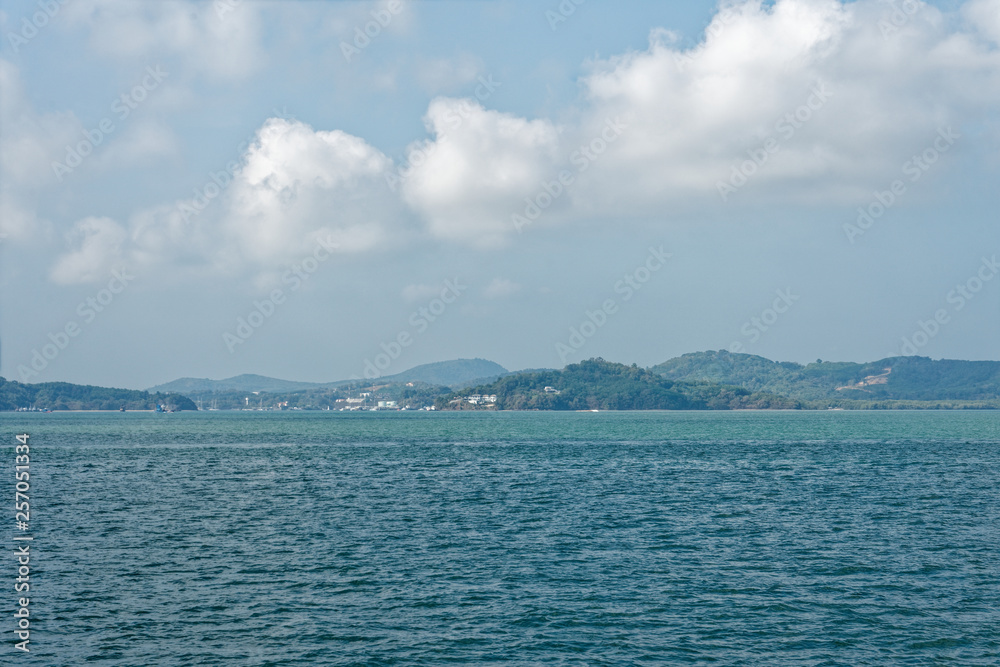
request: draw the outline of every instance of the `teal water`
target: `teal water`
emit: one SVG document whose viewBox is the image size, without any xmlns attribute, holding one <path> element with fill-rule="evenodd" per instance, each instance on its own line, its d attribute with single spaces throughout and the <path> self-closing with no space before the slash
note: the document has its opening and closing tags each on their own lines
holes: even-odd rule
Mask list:
<svg viewBox="0 0 1000 667">
<path fill-rule="evenodd" d="M 13 650 L 14 559 L 0 567 L 4 664 L 59 665 L 622 664 L 901 665 L 997 665 L 1000 659 L 1000 412 L 660 412 L 652 413 L 401 413 L 1 414 L 9 471 L 17 432 L 31 435 L 32 636 L 30 656 Z M 13 496 L 13 475 L 4 473 L 0 493 Z"/>
</svg>

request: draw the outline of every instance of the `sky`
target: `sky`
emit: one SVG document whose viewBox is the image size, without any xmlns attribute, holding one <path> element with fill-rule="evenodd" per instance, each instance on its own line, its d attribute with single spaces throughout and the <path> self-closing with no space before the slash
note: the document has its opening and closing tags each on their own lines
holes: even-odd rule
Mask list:
<svg viewBox="0 0 1000 667">
<path fill-rule="evenodd" d="M 61 381 L 142 389 L 183 376 L 223 378 L 247 372 L 307 382 L 396 373 L 427 362 L 480 356 L 516 369 L 555 368 L 593 357 L 649 366 L 687 352 L 724 349 L 786 361 L 867 361 L 901 355 L 1000 361 L 1000 1 L 777 0 L 773 2 L 598 2 L 594 0 L 261 1 L 4 0 L 0 16 L 0 376 L 26 382 Z"/>
</svg>

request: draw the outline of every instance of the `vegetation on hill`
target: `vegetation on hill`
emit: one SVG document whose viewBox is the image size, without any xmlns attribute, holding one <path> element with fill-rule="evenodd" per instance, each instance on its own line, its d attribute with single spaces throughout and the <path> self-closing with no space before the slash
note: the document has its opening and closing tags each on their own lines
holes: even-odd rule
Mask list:
<svg viewBox="0 0 1000 667">
<path fill-rule="evenodd" d="M 805 365 L 789 362 L 775 362 L 759 356 L 718 351 L 687 354 L 649 369 L 592 359 L 557 370 L 542 369 L 509 373 L 495 363 L 479 359 L 428 364 L 394 376 L 320 384 L 288 382 L 260 376 L 243 375 L 221 381 L 182 380 L 192 391 L 181 393 L 150 392 L 59 383 L 24 384 L 0 378 L 0 411 L 31 407 L 55 410 L 119 409 L 122 405 L 128 410 L 153 409 L 159 403 L 173 410 L 216 409 L 309 409 L 374 408 L 384 403 L 399 408 L 419 409 L 432 404 L 439 409 L 569 410 L 786 409 L 841 407 L 847 409 L 1000 409 L 1000 362 L 936 361 L 922 357 L 897 357 L 864 364 L 820 361 Z M 466 390 L 470 379 L 489 371 L 499 371 Z M 495 401 L 469 400 L 474 395 L 496 396 Z M 420 381 L 418 377 L 454 380 L 450 383 Z M 264 385 L 266 390 L 247 389 Z"/>
<path fill-rule="evenodd" d="M 817 362 L 806 365 L 789 362 L 777 362 L 755 355 L 731 353 L 723 350 L 687 354 L 655 366 L 651 370 L 669 379 L 677 381 L 708 381 L 740 386 L 753 391 L 762 391 L 809 401 L 830 402 L 832 406 L 851 402 L 912 401 L 991 402 L 1000 400 L 1000 362 L 943 360 L 935 361 L 925 357 L 894 357 L 864 364 L 845 362 Z"/>
<path fill-rule="evenodd" d="M 21 408 L 32 408 L 56 410 L 118 410 L 123 406 L 128 410 L 153 410 L 158 404 L 163 405 L 172 410 L 193 410 L 197 409 L 195 404 L 185 396 L 177 394 L 153 394 L 143 391 L 99 387 L 58 382 L 27 384 L 0 378 L 0 411 L 9 411 Z"/>
<path fill-rule="evenodd" d="M 447 387 L 454 387 L 494 380 L 508 372 L 504 367 L 491 361 L 478 359 L 460 359 L 424 364 L 393 375 L 376 377 L 381 371 L 370 362 L 365 367 L 366 378 L 319 383 L 290 381 L 253 374 L 245 374 L 221 380 L 194 378 L 182 378 L 150 388 L 150 392 L 172 392 L 204 398 L 208 394 L 268 393 L 273 395 L 307 391 L 321 392 L 328 390 L 340 389 L 358 382 L 376 382 L 380 384 L 407 383 L 422 383 Z"/>
<path fill-rule="evenodd" d="M 465 385 L 471 382 L 491 380 L 508 373 L 507 369 L 497 363 L 479 358 L 474 359 L 459 359 L 420 365 L 398 374 L 379 378 L 379 380 L 386 382 L 418 382 L 446 387 Z"/>
<path fill-rule="evenodd" d="M 244 374 L 221 380 L 216 380 L 197 378 L 182 378 L 150 388 L 149 392 L 180 393 L 189 395 L 193 393 L 224 392 L 251 392 L 258 391 L 276 392 L 295 391 L 325 386 L 318 383 L 297 382 L 289 381 L 252 374 Z"/>
<path fill-rule="evenodd" d="M 799 402 L 781 397 L 752 392 L 742 388 L 702 382 L 676 382 L 643 368 L 605 361 L 597 358 L 570 365 L 562 370 L 510 374 L 492 383 L 439 397 L 435 404 L 438 409 L 601 410 L 788 408 L 802 407 Z M 496 395 L 496 402 L 471 404 L 465 399 L 470 395 Z"/>
</svg>

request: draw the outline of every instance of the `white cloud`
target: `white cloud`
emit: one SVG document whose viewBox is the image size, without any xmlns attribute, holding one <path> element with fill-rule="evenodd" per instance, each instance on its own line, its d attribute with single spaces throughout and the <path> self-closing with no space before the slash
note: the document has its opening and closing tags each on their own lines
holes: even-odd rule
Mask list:
<svg viewBox="0 0 1000 667">
<path fill-rule="evenodd" d="M 404 200 L 426 219 L 431 235 L 481 245 L 493 245 L 512 231 L 511 214 L 523 206 L 522 199 L 532 194 L 542 179 L 550 176 L 559 158 L 559 130 L 548 120 L 529 120 L 486 109 L 471 100 L 439 98 L 431 102 L 425 121 L 434 139 L 411 146 L 411 156 L 416 149 L 427 159 L 403 181 Z"/>
<path fill-rule="evenodd" d="M 93 140 L 88 138 L 87 131 L 95 131 L 96 125 L 86 128 L 72 112 L 38 113 L 27 99 L 17 66 L 0 58 L 0 126 L 4 130 L 0 136 L 0 231 L 14 240 L 39 237 L 42 230 L 48 230 L 51 224 L 39 218 L 36 210 L 41 199 L 51 195 L 75 169 L 66 169 L 70 148 L 77 152 L 81 145 L 93 147 Z M 86 154 L 79 169 L 115 169 L 129 166 L 152 157 L 173 154 L 176 150 L 176 138 L 167 126 L 155 120 L 137 120 L 129 123 L 125 129 L 99 142 L 99 148 Z M 54 168 L 56 163 L 63 165 L 58 175 Z"/>
<path fill-rule="evenodd" d="M 677 48 L 672 34 L 653 30 L 649 48 L 593 63 L 593 72 L 583 80 L 588 99 L 579 125 L 557 129 L 550 121 L 521 119 L 459 100 L 439 99 L 432 103 L 425 120 L 436 139 L 414 146 L 430 156 L 403 185 L 406 201 L 425 218 L 433 235 L 468 243 L 491 244 L 514 232 L 510 214 L 524 211 L 524 197 L 535 195 L 567 165 L 574 177 L 574 185 L 544 213 L 544 220 L 632 215 L 659 215 L 672 203 L 719 199 L 719 183 L 728 181 L 733 169 L 772 138 L 778 146 L 741 196 L 803 202 L 852 202 L 886 179 L 897 178 L 902 162 L 935 138 L 937 128 L 975 122 L 1000 101 L 1000 54 L 977 34 L 954 32 L 936 9 L 922 4 L 889 32 L 884 27 L 893 7 L 873 0 L 847 4 L 831 0 L 780 0 L 771 7 L 752 1 L 719 11 L 700 45 L 688 50 Z M 592 143 L 603 150 L 602 132 L 616 117 L 628 128 L 603 155 L 574 167 L 574 152 Z M 981 34 L 991 36 L 998 20 L 997 0 L 974 0 L 965 13 Z M 472 113 L 456 113 L 463 102 Z"/>
<path fill-rule="evenodd" d="M 71 248 L 57 258 L 50 272 L 51 281 L 61 284 L 89 283 L 105 279 L 112 267 L 123 266 L 147 274 L 161 268 L 171 272 L 190 272 L 204 274 L 210 271 L 214 250 L 225 243 L 210 219 L 186 221 L 178 206 L 164 204 L 136 211 L 124 225 L 108 217 L 89 217 L 75 223 L 65 239 Z"/>
<path fill-rule="evenodd" d="M 0 146 L 0 232 L 15 240 L 34 234 L 43 223 L 36 217 L 34 201 L 42 189 L 54 183 L 55 179 L 51 164 L 54 159 L 61 159 L 67 145 L 82 138 L 82 126 L 72 113 L 39 114 L 35 111 L 25 95 L 17 67 L 4 59 L 0 59 Z"/>
<path fill-rule="evenodd" d="M 618 149 L 596 163 L 576 195 L 599 209 L 645 214 L 692 194 L 711 195 L 736 165 L 771 136 L 779 141 L 779 149 L 758 172 L 747 190 L 791 200 L 790 191 L 813 200 L 851 199 L 891 176 L 911 153 L 933 139 L 938 126 L 962 124 L 980 117 L 985 105 L 1000 102 L 1000 89 L 995 84 L 1000 67 L 1000 55 L 969 34 L 949 33 L 937 10 L 923 6 L 893 33 L 883 36 L 878 23 L 891 12 L 891 6 L 869 0 L 848 4 L 827 0 L 780 0 L 771 8 L 752 1 L 716 17 L 703 43 L 688 52 L 674 48 L 662 33 L 653 33 L 649 49 L 600 62 L 585 82 L 591 103 L 588 124 L 596 128 L 608 114 L 631 113 L 631 124 Z M 816 84 L 822 84 L 831 95 L 789 138 L 776 126 L 780 119 L 805 104 Z"/>
<path fill-rule="evenodd" d="M 962 13 L 978 32 L 995 43 L 1000 45 L 1000 0 L 973 0 L 962 6 Z"/>
<path fill-rule="evenodd" d="M 892 5 L 870 0 L 847 4 L 832 0 L 780 0 L 770 7 L 754 0 L 720 10 L 699 46 L 686 50 L 678 48 L 674 36 L 662 30 L 652 31 L 649 48 L 592 63 L 592 73 L 583 80 L 587 101 L 575 126 L 559 127 L 545 119 L 531 120 L 489 110 L 471 101 L 442 98 L 432 101 L 425 120 L 434 139 L 412 145 L 422 163 L 401 182 L 405 201 L 424 218 L 433 236 L 478 245 L 496 244 L 516 231 L 510 217 L 525 210 L 525 198 L 540 194 L 542 181 L 551 182 L 560 170 L 568 167 L 576 182 L 544 212 L 544 222 L 577 218 L 662 215 L 665 207 L 682 202 L 719 201 L 719 183 L 728 181 L 733 169 L 772 138 L 777 147 L 740 196 L 794 202 L 852 202 L 886 179 L 898 177 L 901 163 L 934 138 L 938 128 L 980 121 L 1000 100 L 1000 52 L 981 37 L 994 35 L 999 0 L 973 0 L 964 11 L 977 33 L 954 32 L 935 8 L 920 4 L 902 21 L 891 15 Z M 605 151 L 602 134 L 614 118 L 627 128 L 599 158 L 580 160 L 580 149 L 591 144 Z"/>
<path fill-rule="evenodd" d="M 260 23 L 260 4 L 252 2 L 190 2 L 186 0 L 163 0 L 155 2 L 137 2 L 133 0 L 72 0 L 63 11 L 72 25 L 85 27 L 89 32 L 91 48 L 101 54 L 126 60 L 157 58 L 176 56 L 183 60 L 186 69 L 202 72 L 213 78 L 241 79 L 252 73 L 261 63 L 259 43 Z"/>
<path fill-rule="evenodd" d="M 398 231 L 405 214 L 386 186 L 384 174 L 391 166 L 391 160 L 363 140 L 339 131 L 317 131 L 298 121 L 269 119 L 260 130 L 229 190 L 229 209 L 222 223 L 222 230 L 228 242 L 227 262 L 247 260 L 265 265 L 292 259 L 307 251 L 317 237 L 332 235 L 345 253 L 367 250 L 389 240 L 389 231 Z"/>
<path fill-rule="evenodd" d="M 135 213 L 129 220 L 129 241 L 124 259 L 130 266 L 146 271 L 158 265 L 177 267 L 194 267 L 203 268 L 208 262 L 211 250 L 219 245 L 220 239 L 212 235 L 215 230 L 214 222 L 208 217 L 205 221 L 186 220 L 178 207 L 165 204 L 148 208 Z"/>
<path fill-rule="evenodd" d="M 127 237 L 127 230 L 112 219 L 104 217 L 89 217 L 76 222 L 68 240 L 78 247 L 59 258 L 50 273 L 51 280 L 58 284 L 70 284 L 91 282 L 105 278 L 120 257 L 121 249 Z"/>
<path fill-rule="evenodd" d="M 401 242 L 407 216 L 397 198 L 390 194 L 383 175 L 392 161 L 360 139 L 339 131 L 319 132 L 300 122 L 271 118 L 260 128 L 231 184 L 200 215 L 186 215 L 179 203 L 153 206 L 134 213 L 125 227 L 106 219 L 89 219 L 77 224 L 72 238 L 77 247 L 58 259 L 51 275 L 58 282 L 85 282 L 102 273 L 110 260 L 124 262 L 140 271 L 160 265 L 212 268 L 229 273 L 251 272 L 264 284 L 273 277 L 273 272 L 312 253 L 318 239 L 332 239 L 340 253 L 372 250 L 377 245 Z"/>
<path fill-rule="evenodd" d="M 219 269 L 270 271 L 303 256 L 317 237 L 333 236 L 343 252 L 368 252 L 381 245 L 411 240 L 419 219 L 428 238 L 479 246 L 501 245 L 517 233 L 511 219 L 564 169 L 572 173 L 574 184 L 555 197 L 538 224 L 660 216 L 680 205 L 719 204 L 717 185 L 770 138 L 779 146 L 729 205 L 760 201 L 854 204 L 899 175 L 901 163 L 932 141 L 939 127 L 982 123 L 1000 101 L 1000 54 L 996 43 L 999 0 L 973 0 L 964 6 L 965 32 L 932 7 L 922 5 L 887 32 L 884 23 L 893 7 L 876 0 L 779 0 L 770 6 L 754 0 L 720 11 L 697 47 L 681 50 L 672 35 L 655 29 L 646 49 L 591 63 L 580 108 L 566 110 L 564 124 L 487 109 L 478 101 L 440 97 L 431 101 L 424 119 L 431 138 L 410 145 L 411 164 L 397 165 L 363 139 L 337 130 L 316 130 L 298 121 L 270 119 L 260 129 L 233 182 L 210 211 L 188 225 L 168 207 L 154 207 L 131 218 L 126 248 L 133 258 L 151 262 L 162 256 L 193 263 L 199 255 Z M 573 152 L 606 138 L 611 118 L 624 128 L 597 158 L 579 163 Z M 104 261 L 101 252 L 82 248 L 58 275 L 92 275 L 83 264 Z M 117 3 L 92 0 L 84 6 L 114 9 L 121 26 L 136 18 Z M 484 293 L 499 298 L 517 286 L 497 280 Z M 463 78 L 474 71 L 445 68 L 431 78 Z M 25 161 L 41 165 L 25 129 Z M 148 147 L 166 151 L 168 143 L 153 132 Z M 404 299 L 423 294 L 417 285 L 403 290 Z M 386 186 L 389 174 L 399 175 L 397 192 Z M 181 33 L 195 28 L 174 17 Z M 139 47 L 126 44 L 114 47 L 130 53 Z M 91 235 L 114 238 L 108 229 Z M 805 108 L 807 121 L 793 115 Z"/>
</svg>

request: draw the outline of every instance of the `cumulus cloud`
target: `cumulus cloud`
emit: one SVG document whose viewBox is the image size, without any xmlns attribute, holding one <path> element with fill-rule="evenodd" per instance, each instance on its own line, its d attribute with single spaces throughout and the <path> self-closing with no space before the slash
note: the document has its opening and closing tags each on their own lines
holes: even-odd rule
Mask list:
<svg viewBox="0 0 1000 667">
<path fill-rule="evenodd" d="M 751 1 L 721 8 L 697 46 L 683 50 L 670 32 L 653 30 L 648 48 L 591 63 L 591 72 L 582 81 L 586 97 L 577 122 L 568 126 L 491 111 L 470 100 L 435 99 L 424 118 L 433 139 L 414 144 L 402 184 L 403 198 L 424 220 L 435 237 L 479 245 L 494 245 L 515 234 L 514 214 L 542 213 L 540 223 L 575 219 L 661 215 L 665 207 L 679 203 L 731 201 L 724 187 L 744 183 L 733 171 L 767 147 L 765 163 L 754 166 L 751 184 L 738 196 L 802 203 L 847 203 L 869 194 L 873 186 L 898 176 L 902 162 L 934 140 L 938 129 L 980 121 L 1000 100 L 1000 56 L 995 43 L 998 0 L 973 0 L 963 10 L 971 30 L 956 32 L 937 10 L 914 0 L 906 14 L 893 14 L 893 6 L 874 0 L 845 3 L 834 0 L 780 0 L 772 5 Z M 574 184 L 550 199 L 547 187 L 565 169 Z"/>
<path fill-rule="evenodd" d="M 914 2 L 915 11 L 885 28 L 893 6 L 868 0 L 847 5 L 833 0 L 780 0 L 770 7 L 754 1 L 720 11 L 707 31 L 705 41 L 690 50 L 675 49 L 668 34 L 653 32 L 649 49 L 598 62 L 585 84 L 591 106 L 587 123 L 594 128 L 609 114 L 630 112 L 632 121 L 617 150 L 595 165 L 581 197 L 606 207 L 618 205 L 642 214 L 692 193 L 712 194 L 735 166 L 773 138 L 778 148 L 754 176 L 752 189 L 786 198 L 791 189 L 815 199 L 853 197 L 870 188 L 871 181 L 890 176 L 913 151 L 934 138 L 937 127 L 975 120 L 986 106 L 1000 101 L 1000 89 L 995 84 L 1000 67 L 1000 54 L 973 34 L 949 32 L 936 9 Z M 813 107 L 796 119 L 795 115 L 806 103 Z M 812 97 L 817 89 L 826 91 L 822 101 Z"/>
<path fill-rule="evenodd" d="M 335 241 L 339 252 L 358 252 L 399 240 L 406 217 L 397 198 L 389 196 L 384 176 L 392 161 L 362 140 L 339 131 L 316 131 L 301 122 L 272 118 L 261 127 L 226 190 L 214 189 L 219 201 L 197 215 L 190 215 L 190 201 L 159 205 L 136 212 L 128 221 L 126 236 L 112 235 L 108 224 L 81 223 L 75 238 L 79 247 L 60 259 L 54 272 L 62 282 L 83 281 L 100 270 L 112 252 L 131 266 L 150 267 L 168 261 L 179 265 L 203 263 L 230 273 L 245 271 L 267 273 L 310 254 L 319 239 Z M 89 261 L 96 266 L 91 272 L 82 268 Z M 100 240 L 115 240 L 101 245 Z"/>
<path fill-rule="evenodd" d="M 492 110 L 479 101 L 439 97 L 430 103 L 424 118 L 429 138 L 411 143 L 405 163 L 396 164 L 365 140 L 338 130 L 315 129 L 298 121 L 271 119 L 264 124 L 214 211 L 189 224 L 168 210 L 154 208 L 129 220 L 127 246 L 135 258 L 202 253 L 214 267 L 271 270 L 304 254 L 317 237 L 334 236 L 343 252 L 365 252 L 422 231 L 426 238 L 476 246 L 499 246 L 516 236 L 514 217 L 535 203 L 540 225 L 661 216 L 676 205 L 720 204 L 720 184 L 730 182 L 733 169 L 770 147 L 744 188 L 726 200 L 731 207 L 766 199 L 773 202 L 853 204 L 899 175 L 902 163 L 934 140 L 940 128 L 982 123 L 1000 102 L 1000 0 L 970 0 L 957 18 L 915 1 L 903 15 L 878 0 L 777 0 L 773 5 L 751 0 L 722 8 L 696 47 L 681 48 L 672 34 L 654 29 L 647 48 L 590 63 L 579 106 L 564 111 L 562 123 Z M 94 242 L 88 251 L 70 255 L 58 276 L 86 276 L 85 260 L 104 261 Z M 140 9 L 125 10 L 111 0 L 90 0 L 81 6 L 110 11 L 123 26 Z M 168 37 L 181 45 L 200 29 L 174 16 L 180 36 Z M 472 76 L 472 66 L 439 72 L 444 79 Z M 486 294 L 501 297 L 517 286 L 500 280 Z M 108 227 L 89 234 L 107 240 L 118 239 Z M 409 299 L 422 292 L 413 285 L 402 292 Z M 147 34 L 138 44 L 169 38 Z M 564 187 L 554 185 L 562 173 L 569 176 Z"/>
<path fill-rule="evenodd" d="M 73 284 L 97 282 L 105 279 L 112 268 L 123 266 L 145 273 L 161 269 L 177 272 L 187 270 L 200 274 L 210 271 L 216 250 L 227 242 L 218 233 L 218 228 L 211 219 L 199 220 L 186 219 L 181 209 L 177 205 L 161 204 L 134 212 L 124 224 L 107 217 L 89 217 L 76 222 L 65 236 L 69 249 L 58 257 L 50 271 L 52 281 L 61 284 Z"/>
<path fill-rule="evenodd" d="M 529 120 L 484 108 L 479 103 L 462 99 L 438 98 L 431 102 L 425 121 L 434 139 L 411 146 L 410 156 L 420 155 L 422 164 L 412 164 L 402 186 L 404 200 L 425 219 L 431 235 L 481 245 L 491 245 L 505 237 L 512 228 L 510 217 L 512 212 L 522 206 L 521 200 L 535 189 L 543 178 L 549 177 L 560 158 L 558 128 L 548 120 Z"/>
<path fill-rule="evenodd" d="M 229 242 L 229 250 L 237 255 L 230 260 L 248 260 L 265 265 L 292 259 L 306 251 L 317 237 L 334 236 L 344 252 L 367 250 L 389 240 L 389 233 L 404 217 L 397 198 L 391 197 L 383 174 L 391 167 L 391 160 L 360 138 L 338 131 L 316 131 L 304 123 L 271 118 L 260 130 L 229 190 L 229 208 L 221 229 Z"/>
</svg>

